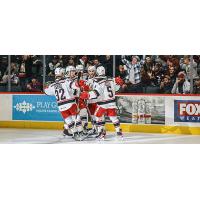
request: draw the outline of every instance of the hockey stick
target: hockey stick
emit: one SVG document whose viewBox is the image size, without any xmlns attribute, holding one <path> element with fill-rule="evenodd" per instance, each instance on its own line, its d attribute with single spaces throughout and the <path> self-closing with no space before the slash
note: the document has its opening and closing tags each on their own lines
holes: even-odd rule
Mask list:
<svg viewBox="0 0 200 200">
<path fill-rule="evenodd" d="M 85 102 L 86 108 L 89 116 L 91 120 L 92 128 L 93 131 L 94 129 L 97 133 L 97 129 L 95 123 L 93 119 L 90 111 L 88 107 L 88 101 L 87 100 L 83 101 Z M 94 134 L 90 133 L 89 136 L 95 134 L 93 133 Z"/>
<path fill-rule="evenodd" d="M 74 129 L 76 127 L 77 121 L 77 117 L 80 111 L 80 109 L 78 112 L 79 106 L 79 100 L 77 103 L 77 112 L 75 118 Z M 78 132 L 78 135 L 74 135 L 73 138 L 77 141 L 82 141 L 80 139 L 80 135 Z M 79 83 L 81 75 L 82 74 L 78 73 L 77 80 L 78 86 L 80 87 Z M 78 100 L 80 97 L 80 92 L 79 95 Z"/>
<path fill-rule="evenodd" d="M 76 136 L 75 134 L 73 138 L 77 141 L 82 141 L 88 137 L 86 134 L 86 136 L 82 135 L 78 132 L 78 133 Z M 81 72 L 78 72 L 77 82 L 79 87 L 80 87 L 79 80 L 80 82 Z M 80 109 L 76 114 L 74 126 L 74 129 L 77 123 L 77 117 L 79 112 L 80 114 Z M 77 109 L 79 109 L 79 100 L 77 103 Z M 80 94 L 82 93 L 79 93 L 78 100 L 80 99 Z"/>
</svg>

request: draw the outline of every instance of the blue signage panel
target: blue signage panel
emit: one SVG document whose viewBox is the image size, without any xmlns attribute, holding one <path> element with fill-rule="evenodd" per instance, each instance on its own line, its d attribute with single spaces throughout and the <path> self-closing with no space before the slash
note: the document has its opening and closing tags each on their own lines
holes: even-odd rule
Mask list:
<svg viewBox="0 0 200 200">
<path fill-rule="evenodd" d="M 13 109 L 12 107 L 13 120 L 25 120 L 44 121 L 63 121 L 63 120 L 58 109 L 56 100 L 54 96 L 38 95 L 13 95 Z"/>
<path fill-rule="evenodd" d="M 175 100 L 174 103 L 174 121 L 177 122 L 200 122 L 200 101 L 198 100 Z"/>
</svg>

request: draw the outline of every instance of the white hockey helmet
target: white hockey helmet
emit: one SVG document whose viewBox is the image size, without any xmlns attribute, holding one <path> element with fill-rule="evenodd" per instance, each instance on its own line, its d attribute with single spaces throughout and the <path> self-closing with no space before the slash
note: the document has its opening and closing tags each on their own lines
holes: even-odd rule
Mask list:
<svg viewBox="0 0 200 200">
<path fill-rule="evenodd" d="M 55 69 L 55 76 L 57 77 L 61 77 L 65 75 L 65 70 L 66 69 L 62 68 L 59 67 Z"/>
<path fill-rule="evenodd" d="M 91 66 L 88 67 L 87 71 L 91 71 L 89 70 L 94 71 L 96 72 L 96 67 L 91 65 Z"/>
<path fill-rule="evenodd" d="M 84 70 L 84 69 L 83 65 L 77 65 L 76 68 L 77 72 L 83 72 Z"/>
<path fill-rule="evenodd" d="M 103 66 L 99 66 L 96 71 L 97 75 L 100 76 L 105 76 L 105 68 Z"/>
<path fill-rule="evenodd" d="M 76 71 L 76 68 L 73 66 L 67 66 L 66 69 L 66 74 L 69 74 L 70 71 Z"/>
</svg>

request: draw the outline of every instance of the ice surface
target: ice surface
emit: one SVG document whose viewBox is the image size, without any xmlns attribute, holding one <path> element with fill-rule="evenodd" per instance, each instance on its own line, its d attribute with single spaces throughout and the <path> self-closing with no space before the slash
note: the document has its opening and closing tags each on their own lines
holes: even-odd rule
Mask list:
<svg viewBox="0 0 200 200">
<path fill-rule="evenodd" d="M 79 142 L 69 137 L 67 137 L 63 138 L 62 134 L 62 130 L 58 130 L 30 129 L 12 129 L 0 128 L 0 143 L 9 144 L 13 143 L 13 144 L 17 143 L 22 144 L 53 144 L 82 143 L 105 144 L 109 143 L 110 144 L 118 143 L 117 144 L 153 144 L 167 144 L 182 143 L 187 144 L 200 143 L 200 136 L 196 135 L 175 135 L 171 134 L 141 133 L 125 133 L 124 135 L 124 139 L 122 140 L 117 138 L 114 133 L 108 133 L 106 138 L 104 141 L 100 141 L 94 138 L 88 138 L 84 141 Z"/>
</svg>

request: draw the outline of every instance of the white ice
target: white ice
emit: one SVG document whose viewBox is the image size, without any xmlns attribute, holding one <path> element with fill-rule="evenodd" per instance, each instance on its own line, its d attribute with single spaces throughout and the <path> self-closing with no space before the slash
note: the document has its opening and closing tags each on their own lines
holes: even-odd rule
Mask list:
<svg viewBox="0 0 200 200">
<path fill-rule="evenodd" d="M 16 129 L 4 128 L 0 128 L 0 144 L 13 144 L 17 143 L 22 144 L 66 144 L 81 143 L 106 144 L 108 143 L 111 144 L 115 143 L 120 144 L 157 144 L 176 144 L 180 143 L 185 144 L 189 144 L 200 143 L 200 135 L 180 135 L 168 134 L 146 133 L 124 133 L 124 139 L 122 140 L 117 138 L 114 133 L 109 132 L 105 140 L 104 141 L 100 141 L 96 139 L 92 138 L 88 138 L 85 140 L 80 142 L 68 137 L 63 138 L 62 134 L 62 130 L 55 130 L 33 129 Z"/>
</svg>

